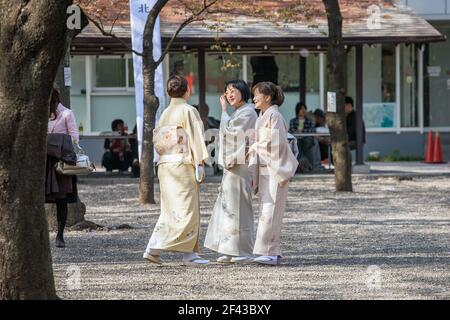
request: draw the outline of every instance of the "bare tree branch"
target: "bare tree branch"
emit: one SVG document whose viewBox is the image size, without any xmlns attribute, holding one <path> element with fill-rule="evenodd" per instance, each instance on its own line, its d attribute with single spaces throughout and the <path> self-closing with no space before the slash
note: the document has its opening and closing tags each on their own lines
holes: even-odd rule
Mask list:
<svg viewBox="0 0 450 320">
<path fill-rule="evenodd" d="M 93 23 L 101 33 L 101 34 L 105 36 L 110 37 L 118 41 L 123 45 L 129 50 L 135 54 L 139 56 L 143 56 L 143 53 L 135 50 L 127 43 L 125 41 L 118 37 L 112 32 L 115 22 L 114 23 L 110 31 L 109 32 L 105 30 L 102 24 L 95 20 L 90 17 L 91 16 L 86 15 L 89 21 Z M 117 21 L 117 17 L 116 20 L 114 21 Z"/>
<path fill-rule="evenodd" d="M 202 14 L 208 11 L 208 9 L 218 2 L 218 0 L 214 0 L 208 3 L 208 1 L 204 0 L 204 4 L 202 9 L 198 12 L 194 14 L 191 16 L 180 25 L 176 31 L 172 36 L 166 47 L 158 60 L 155 63 L 157 67 L 164 59 L 164 58 L 170 49 L 174 41 L 181 31 L 188 25 L 193 22 L 201 20 L 200 18 Z"/>
</svg>

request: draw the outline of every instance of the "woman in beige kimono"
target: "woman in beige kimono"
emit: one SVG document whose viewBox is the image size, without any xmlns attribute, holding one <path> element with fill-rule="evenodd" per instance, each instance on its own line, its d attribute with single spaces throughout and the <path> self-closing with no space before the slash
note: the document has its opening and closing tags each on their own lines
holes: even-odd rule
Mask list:
<svg viewBox="0 0 450 320">
<path fill-rule="evenodd" d="M 284 96 L 281 88 L 270 82 L 264 82 L 254 85 L 253 90 L 255 108 L 261 111 L 256 123 L 256 141 L 249 150 L 250 164 L 254 173 L 254 186 L 258 191 L 260 199 L 260 217 L 253 254 L 261 256 L 253 260 L 263 264 L 276 265 L 280 263 L 281 256 L 280 243 L 280 235 L 287 197 L 289 180 L 294 176 L 298 163 L 288 144 L 287 135 L 287 126 L 283 117 L 278 109 L 284 101 Z"/>
<path fill-rule="evenodd" d="M 250 90 L 247 84 L 241 80 L 228 81 L 225 87 L 225 93 L 220 99 L 222 110 L 219 137 L 218 163 L 223 167 L 223 176 L 217 200 L 215 204 L 205 239 L 205 247 L 223 254 L 217 261 L 221 263 L 240 263 L 251 262 L 254 242 L 254 218 L 252 204 L 251 173 L 246 162 L 246 153 L 253 142 L 255 124 L 257 116 L 253 105 L 247 103 L 251 96 Z M 227 112 L 228 103 L 235 109 L 230 117 Z"/>
<path fill-rule="evenodd" d="M 210 262 L 198 256 L 199 248 L 200 215 L 199 208 L 199 183 L 202 179 L 201 169 L 203 168 L 204 162 L 209 156 L 205 145 L 203 125 L 197 110 L 186 102 L 190 95 L 187 80 L 180 76 L 173 76 L 168 80 L 167 91 L 171 99 L 169 106 L 165 109 L 161 116 L 157 127 L 154 132 L 154 145 L 160 156 L 158 163 L 158 176 L 160 185 L 161 213 L 143 257 L 153 263 L 161 264 L 160 251 L 183 252 L 183 263 L 204 264 Z"/>
</svg>

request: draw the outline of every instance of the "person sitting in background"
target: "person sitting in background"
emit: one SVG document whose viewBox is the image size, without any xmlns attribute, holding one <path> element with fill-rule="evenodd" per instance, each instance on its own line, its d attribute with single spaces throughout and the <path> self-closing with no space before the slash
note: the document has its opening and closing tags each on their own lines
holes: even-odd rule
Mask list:
<svg viewBox="0 0 450 320">
<path fill-rule="evenodd" d="M 104 147 L 106 151 L 103 156 L 102 162 L 102 166 L 105 167 L 107 172 L 111 172 L 116 169 L 122 172 L 126 172 L 131 165 L 132 157 L 131 147 L 127 139 L 105 139 Z M 125 131 L 124 121 L 120 119 L 117 119 L 113 121 L 111 126 L 113 131 L 118 133 L 122 136 L 126 136 L 127 134 Z"/>
<path fill-rule="evenodd" d="M 310 171 L 313 169 L 314 159 L 314 148 L 315 142 L 314 137 L 297 137 L 297 140 L 299 152 L 298 158 L 299 164 L 299 171 L 305 173 Z M 290 120 L 289 133 L 293 134 L 310 133 L 315 133 L 315 127 L 312 121 L 306 116 L 307 110 L 307 106 L 303 102 L 299 102 L 296 106 L 295 111 L 296 117 Z"/>
<path fill-rule="evenodd" d="M 348 140 L 350 150 L 356 150 L 357 148 L 357 134 L 356 113 L 354 107 L 353 99 L 351 97 L 347 96 L 346 98 L 345 96 L 345 108 L 347 128 Z M 367 143 L 366 142 L 366 133 L 364 121 L 363 122 L 363 144 Z"/>
<path fill-rule="evenodd" d="M 316 109 L 313 114 L 314 114 L 315 123 L 316 129 L 317 132 L 323 130 L 325 131 L 329 129 L 328 128 L 326 122 L 326 116 L 323 110 L 319 109 Z M 331 143 L 331 139 L 328 137 L 318 137 L 318 143 L 320 151 L 320 160 L 322 161 L 328 159 L 328 150 L 329 146 Z"/>
</svg>

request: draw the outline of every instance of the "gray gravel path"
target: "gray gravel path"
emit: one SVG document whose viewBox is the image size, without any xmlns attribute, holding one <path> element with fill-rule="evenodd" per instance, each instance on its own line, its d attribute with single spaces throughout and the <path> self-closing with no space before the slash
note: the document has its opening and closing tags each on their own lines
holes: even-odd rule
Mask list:
<svg viewBox="0 0 450 320">
<path fill-rule="evenodd" d="M 66 299 L 412 299 L 450 299 L 450 177 L 430 177 L 401 180 L 393 178 L 356 177 L 354 181 L 354 193 L 334 193 L 333 179 L 319 179 L 297 178 L 290 185 L 288 203 L 283 230 L 282 245 L 284 260 L 280 267 L 271 267 L 255 265 L 237 266 L 224 266 L 213 263 L 204 267 L 187 267 L 180 265 L 180 254 L 167 254 L 162 257 L 168 262 L 162 267 L 155 267 L 142 259 L 142 254 L 159 213 L 158 205 L 139 205 L 137 179 L 115 179 L 116 185 L 107 184 L 105 179 L 88 179 L 79 184 L 80 196 L 87 206 L 87 219 L 106 226 L 114 226 L 124 223 L 131 225 L 134 229 L 122 230 L 66 233 L 67 249 L 52 248 L 56 286 L 59 296 Z M 202 223 L 202 244 L 210 214 L 217 194 L 218 179 L 202 185 L 201 201 Z M 203 255 L 214 260 L 218 255 L 204 248 Z M 80 287 L 74 280 L 80 271 Z"/>
</svg>

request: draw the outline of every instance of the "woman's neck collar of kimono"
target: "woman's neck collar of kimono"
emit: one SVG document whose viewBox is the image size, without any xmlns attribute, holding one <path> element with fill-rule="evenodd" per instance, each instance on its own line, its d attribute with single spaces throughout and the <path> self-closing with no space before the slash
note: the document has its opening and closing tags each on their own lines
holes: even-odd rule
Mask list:
<svg viewBox="0 0 450 320">
<path fill-rule="evenodd" d="M 263 109 L 264 108 L 259 109 L 261 110 L 261 114 L 263 114 L 268 110 L 274 107 L 278 107 L 278 106 L 274 104 L 269 106 L 268 107 Z"/>
<path fill-rule="evenodd" d="M 181 97 L 179 98 L 171 97 L 170 104 L 175 105 L 185 104 L 187 103 L 186 99 L 185 99 Z"/>
<path fill-rule="evenodd" d="M 237 110 L 246 105 L 247 105 L 247 102 L 246 101 L 243 101 L 239 102 L 236 106 L 232 106 L 234 110 Z"/>
</svg>

